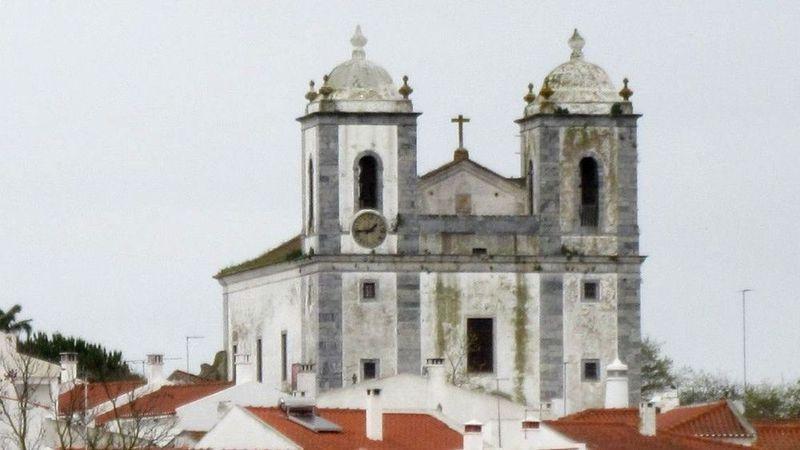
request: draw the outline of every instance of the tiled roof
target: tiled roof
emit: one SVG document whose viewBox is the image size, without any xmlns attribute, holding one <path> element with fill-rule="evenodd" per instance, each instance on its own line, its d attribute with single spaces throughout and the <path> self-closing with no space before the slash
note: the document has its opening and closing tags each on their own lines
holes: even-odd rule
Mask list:
<svg viewBox="0 0 800 450">
<path fill-rule="evenodd" d="M 212 394 L 231 386 L 231 383 L 223 383 L 216 382 L 210 383 L 179 385 L 166 385 L 155 391 L 137 398 L 118 408 L 101 415 L 96 420 L 99 425 L 110 421 L 116 416 L 122 418 L 153 416 L 172 415 L 178 407 Z"/>
<path fill-rule="evenodd" d="M 752 437 L 752 432 L 745 427 L 731 408 L 725 399 L 717 402 L 699 405 L 679 407 L 657 415 L 657 430 L 662 431 L 668 431 L 678 435 L 724 438 L 733 437 Z M 618 409 L 589 409 L 562 418 L 561 420 L 600 423 L 620 423 L 637 427 L 639 420 L 639 411 L 635 408 L 622 408 Z"/>
<path fill-rule="evenodd" d="M 608 409 L 589 409 L 565 416 L 560 419 L 562 421 L 577 421 L 599 423 L 618 423 L 638 427 L 639 417 L 639 411 L 635 408 L 612 408 Z"/>
<path fill-rule="evenodd" d="M 59 395 L 59 414 L 66 414 L 83 410 L 87 408 L 84 403 L 88 404 L 88 408 L 92 408 L 100 404 L 132 391 L 136 388 L 145 384 L 143 380 L 129 380 L 125 381 L 101 382 L 88 383 L 88 385 L 78 384 L 71 389 Z"/>
<path fill-rule="evenodd" d="M 636 427 L 624 423 L 577 421 L 567 421 L 562 419 L 558 421 L 550 421 L 545 423 L 550 427 L 576 441 L 587 444 L 587 450 L 740 450 L 749 448 L 741 446 L 702 438 L 678 435 L 668 432 L 659 432 L 654 436 L 642 436 Z"/>
<path fill-rule="evenodd" d="M 779 422 L 758 422 L 754 424 L 757 432 L 756 448 L 767 450 L 800 450 L 800 421 L 783 421 Z"/>
<path fill-rule="evenodd" d="M 255 258 L 238 264 L 227 267 L 219 271 L 214 278 L 222 278 L 231 275 L 284 262 L 293 261 L 302 258 L 302 246 L 301 235 L 297 235 L 291 239 Z"/>
<path fill-rule="evenodd" d="M 752 437 L 751 431 L 746 428 L 734 413 L 726 400 L 722 400 L 717 402 L 700 405 L 680 407 L 670 410 L 657 416 L 657 429 L 670 431 L 678 434 L 711 437 Z"/>
<path fill-rule="evenodd" d="M 321 409 L 317 411 L 320 416 L 340 426 L 343 431 L 334 433 L 317 433 L 287 419 L 284 412 L 277 408 L 258 408 L 252 407 L 247 409 L 263 421 L 294 442 L 305 450 L 414 450 L 423 448 L 427 450 L 447 450 L 460 449 L 464 443 L 461 434 L 430 415 L 417 413 L 385 413 L 383 417 L 384 431 L 382 442 L 366 439 L 365 410 L 336 409 Z"/>
</svg>

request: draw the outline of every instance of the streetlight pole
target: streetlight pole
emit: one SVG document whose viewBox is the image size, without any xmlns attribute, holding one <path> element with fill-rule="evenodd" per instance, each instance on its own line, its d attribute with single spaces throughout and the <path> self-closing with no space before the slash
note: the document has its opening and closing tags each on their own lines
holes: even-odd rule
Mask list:
<svg viewBox="0 0 800 450">
<path fill-rule="evenodd" d="M 746 393 L 747 387 L 747 364 L 746 341 L 746 292 L 752 292 L 752 289 L 742 289 L 740 291 L 742 295 L 742 334 L 743 370 L 743 394 Z"/>
<path fill-rule="evenodd" d="M 189 344 L 190 340 L 195 339 L 201 339 L 205 337 L 203 336 L 186 336 L 186 371 L 188 374 L 190 369 L 189 352 Z"/>
</svg>

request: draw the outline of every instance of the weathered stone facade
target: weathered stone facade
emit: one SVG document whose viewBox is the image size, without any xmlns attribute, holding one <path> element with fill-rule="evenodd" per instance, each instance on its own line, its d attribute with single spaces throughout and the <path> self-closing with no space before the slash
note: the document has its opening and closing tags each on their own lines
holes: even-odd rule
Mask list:
<svg viewBox="0 0 800 450">
<path fill-rule="evenodd" d="M 253 353 L 256 339 L 263 339 L 264 382 L 289 389 L 292 363 L 315 363 L 321 390 L 360 381 L 374 370 L 377 376 L 420 372 L 426 358 L 444 358 L 453 382 L 493 391 L 498 378 L 500 389 L 516 400 L 538 408 L 543 403 L 561 404 L 567 412 L 603 405 L 604 368 L 618 356 L 630 367 L 630 401 L 638 402 L 640 383 L 640 267 L 643 259 L 638 253 L 636 116 L 627 101 L 607 105 L 609 85 L 589 97 L 601 99 L 573 115 L 541 94 L 518 122 L 521 131 L 520 178 L 506 178 L 469 159 L 463 151 L 451 162 L 423 176 L 417 174 L 416 117 L 411 100 L 390 94 L 391 78 L 374 68 L 363 72 L 363 78 L 355 80 L 352 88 L 339 75 L 334 93 L 312 95 L 305 115 L 299 119 L 302 129 L 303 230 L 295 250 L 284 245 L 281 254 L 268 253 L 248 263 L 223 270 L 218 276 L 224 290 L 226 346 L 231 351 Z M 361 247 L 352 234 L 353 218 L 366 209 L 359 206 L 359 193 L 364 189 L 358 162 L 366 155 L 378 162 L 376 192 L 379 200 L 367 209 L 384 218 L 387 234 L 376 248 Z M 468 319 L 492 319 L 492 370 L 470 371 L 467 364 L 472 345 L 468 336 Z M 346 65 L 347 77 L 362 76 L 354 67 L 372 64 L 363 58 L 363 44 Z M 559 67 L 559 90 L 571 89 L 568 68 Z M 580 92 L 552 96 L 565 99 L 564 106 L 581 104 Z M 596 179 L 587 176 L 583 167 L 589 158 L 597 168 Z M 597 364 L 598 374 L 587 372 L 586 364 Z M 588 185 L 595 182 L 595 194 L 587 194 Z"/>
</svg>

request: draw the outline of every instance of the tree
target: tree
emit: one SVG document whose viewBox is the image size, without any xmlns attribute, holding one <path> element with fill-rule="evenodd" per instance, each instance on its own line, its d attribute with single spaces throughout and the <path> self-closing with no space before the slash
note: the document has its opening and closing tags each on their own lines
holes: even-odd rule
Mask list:
<svg viewBox="0 0 800 450">
<path fill-rule="evenodd" d="M 720 374 L 715 375 L 700 371 L 696 371 L 689 368 L 685 368 L 681 371 L 685 374 L 678 379 L 679 397 L 680 403 L 683 405 L 717 401 L 724 398 L 737 400 L 742 398 L 742 393 L 741 386 L 736 383 L 729 380 L 728 377 Z"/>
<path fill-rule="evenodd" d="M 58 362 L 61 352 L 78 352 L 78 371 L 86 378 L 97 380 L 109 381 L 132 378 L 133 374 L 125 363 L 121 352 L 109 350 L 99 344 L 90 343 L 80 338 L 65 336 L 59 333 L 54 333 L 50 336 L 45 333 L 38 332 L 23 341 L 19 341 L 19 351 L 53 362 Z"/>
<path fill-rule="evenodd" d="M 7 311 L 0 309 L 0 331 L 10 333 L 17 334 L 24 331 L 28 337 L 32 331 L 31 324 L 32 319 L 18 320 L 17 315 L 21 312 L 22 308 L 19 304 L 15 304 Z"/>
<path fill-rule="evenodd" d="M 41 448 L 45 436 L 44 419 L 51 414 L 46 401 L 56 388 L 59 371 L 58 366 L 17 352 L 14 345 L 15 337 L 6 334 L 0 346 L 0 444 L 3 449 L 31 450 Z"/>
<path fill-rule="evenodd" d="M 676 382 L 676 377 L 673 372 L 673 361 L 668 357 L 662 354 L 661 345 L 662 344 L 649 337 L 645 337 L 642 342 L 641 353 L 641 359 L 642 393 L 643 397 L 648 398 L 655 393 L 675 386 Z"/>
</svg>

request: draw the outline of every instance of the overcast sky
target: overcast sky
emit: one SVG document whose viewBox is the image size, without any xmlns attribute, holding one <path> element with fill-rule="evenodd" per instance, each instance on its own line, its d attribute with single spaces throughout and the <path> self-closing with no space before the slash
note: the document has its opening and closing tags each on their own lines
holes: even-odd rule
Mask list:
<svg viewBox="0 0 800 450">
<path fill-rule="evenodd" d="M 409 74 L 415 108 L 423 112 L 417 129 L 420 174 L 450 160 L 457 136 L 448 118 L 461 113 L 471 117 L 464 134 L 472 158 L 510 177 L 519 175 L 517 126 L 528 81 L 540 86 L 545 74 L 570 56 L 566 41 L 576 26 L 586 39 L 585 58 L 604 67 L 618 86 L 628 76 L 639 121 L 639 206 L 643 263 L 642 332 L 659 340 L 676 362 L 741 379 L 741 287 L 754 288 L 748 300 L 749 380 L 800 377 L 799 227 L 800 213 L 799 153 L 800 7 L 797 3 L 684 2 L 576 3 L 559 2 L 443 3 L 405 1 L 352 3 L 198 2 L 194 1 L 0 2 L 0 308 L 20 303 L 37 330 L 57 330 L 121 349 L 129 359 L 140 359 L 149 351 L 183 359 L 186 334 L 207 336 L 192 345 L 192 370 L 221 348 L 221 287 L 210 277 L 221 267 L 250 258 L 298 232 L 300 225 L 300 130 L 295 118 L 302 114 L 308 79 L 317 79 L 350 55 L 349 37 L 359 22 L 369 40 L 366 57 L 383 65 L 396 79 Z"/>
</svg>

